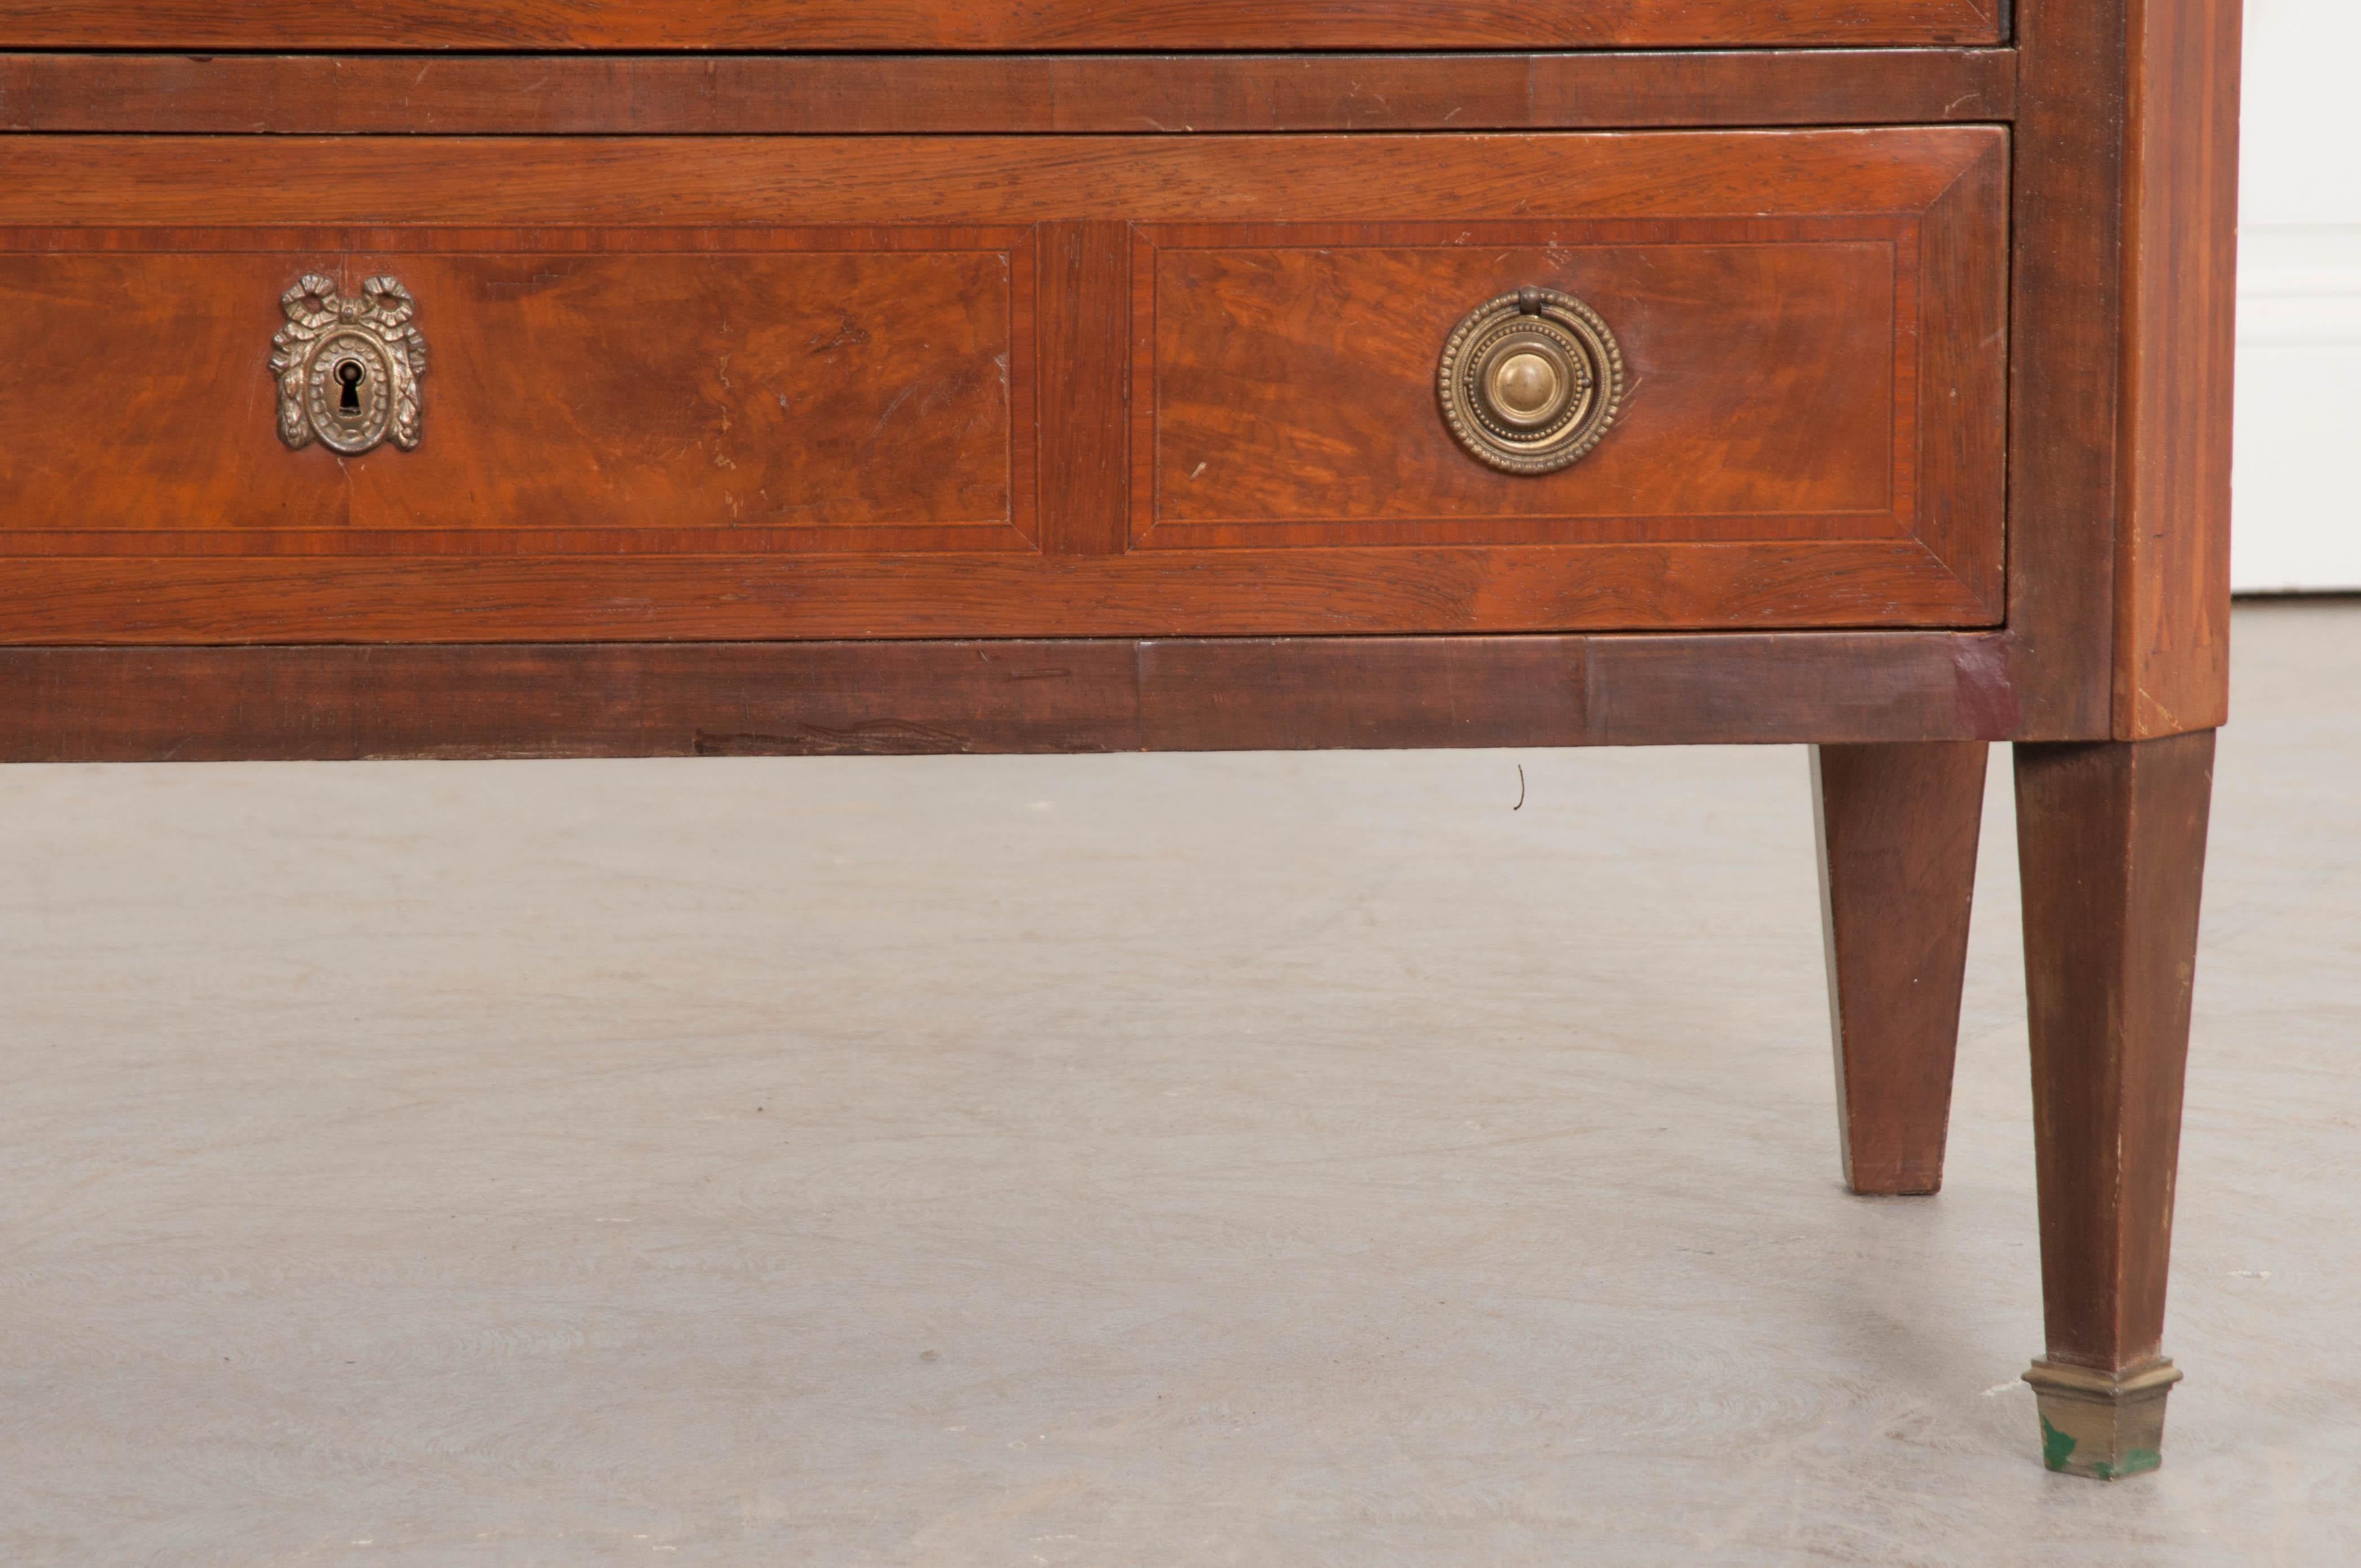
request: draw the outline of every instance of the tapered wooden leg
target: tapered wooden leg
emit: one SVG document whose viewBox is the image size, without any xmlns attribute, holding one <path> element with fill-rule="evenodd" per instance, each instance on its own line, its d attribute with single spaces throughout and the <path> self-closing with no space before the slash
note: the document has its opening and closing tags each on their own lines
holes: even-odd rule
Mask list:
<svg viewBox="0 0 2361 1568">
<path fill-rule="evenodd" d="M 2049 1468 L 2108 1480 L 2158 1467 L 2167 1392 L 2180 1376 L 2160 1350 L 2214 736 L 2207 731 L 2142 742 L 2017 746 L 2015 755 L 2048 1352 L 2026 1376 L 2037 1394 Z"/>
<path fill-rule="evenodd" d="M 1987 760 L 1982 742 L 1817 746 L 1813 767 L 1843 1173 L 1854 1192 L 1882 1195 L 1927 1194 L 1940 1188 Z"/>
</svg>

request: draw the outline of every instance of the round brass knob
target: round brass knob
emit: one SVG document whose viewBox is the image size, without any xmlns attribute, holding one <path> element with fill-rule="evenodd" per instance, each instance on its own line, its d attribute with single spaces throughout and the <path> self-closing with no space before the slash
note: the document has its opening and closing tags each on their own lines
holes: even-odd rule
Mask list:
<svg viewBox="0 0 2361 1568">
<path fill-rule="evenodd" d="M 1444 419 L 1465 448 L 1480 461 L 1505 472 L 1531 475 L 1551 472 L 1576 462 L 1595 448 L 1616 419 L 1625 389 L 1620 346 L 1598 313 L 1567 293 L 1529 287 L 1489 302 L 1462 320 L 1444 347 L 1437 383 Z"/>
<path fill-rule="evenodd" d="M 1491 400 L 1504 418 L 1515 422 L 1536 422 L 1545 418 L 1557 403 L 1566 380 L 1550 357 L 1528 348 L 1509 355 L 1499 362 L 1490 379 Z"/>
</svg>

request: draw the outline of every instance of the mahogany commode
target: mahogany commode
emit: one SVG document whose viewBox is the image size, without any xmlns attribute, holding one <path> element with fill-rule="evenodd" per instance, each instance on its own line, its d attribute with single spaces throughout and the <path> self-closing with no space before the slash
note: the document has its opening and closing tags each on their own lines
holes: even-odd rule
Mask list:
<svg viewBox="0 0 2361 1568">
<path fill-rule="evenodd" d="M 679 8 L 642 0 L 391 0 L 369 7 L 0 0 L 0 759 L 17 761 L 1788 742 L 1814 744 L 1846 1174 L 1859 1192 L 1927 1193 L 1938 1186 L 1987 743 L 2015 743 L 2049 1346 L 2033 1371 L 2051 1467 L 2111 1478 L 2156 1464 L 2168 1386 L 2161 1319 L 2213 729 L 2224 718 L 2228 411 L 2238 5 L 2225 0 L 1553 0 L 1520 5 L 1216 0 L 1139 10 L 1074 0 L 756 0 Z"/>
</svg>

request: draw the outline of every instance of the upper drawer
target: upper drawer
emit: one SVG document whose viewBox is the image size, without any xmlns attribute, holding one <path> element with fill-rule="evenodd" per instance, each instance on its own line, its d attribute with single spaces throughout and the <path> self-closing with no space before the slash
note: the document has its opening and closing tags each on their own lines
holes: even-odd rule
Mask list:
<svg viewBox="0 0 2361 1568">
<path fill-rule="evenodd" d="M 1680 46 L 1991 44 L 2004 37 L 2006 0 L 1366 0 L 1347 6 L 1330 0 L 1198 0 L 1192 4 L 1108 5 L 1103 0 L 379 0 L 361 5 L 299 0 L 0 0 L 0 48 L 551 50 L 557 49 L 709 50 L 1601 48 Z"/>
</svg>

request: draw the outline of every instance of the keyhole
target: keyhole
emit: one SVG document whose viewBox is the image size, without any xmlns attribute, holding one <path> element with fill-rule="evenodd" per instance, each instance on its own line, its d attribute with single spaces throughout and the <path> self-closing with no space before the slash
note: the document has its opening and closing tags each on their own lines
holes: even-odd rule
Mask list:
<svg viewBox="0 0 2361 1568">
<path fill-rule="evenodd" d="M 359 388 L 364 373 L 361 366 L 355 362 L 347 361 L 338 367 L 335 373 L 342 389 L 339 409 L 343 412 L 358 414 L 361 411 Z"/>
</svg>

